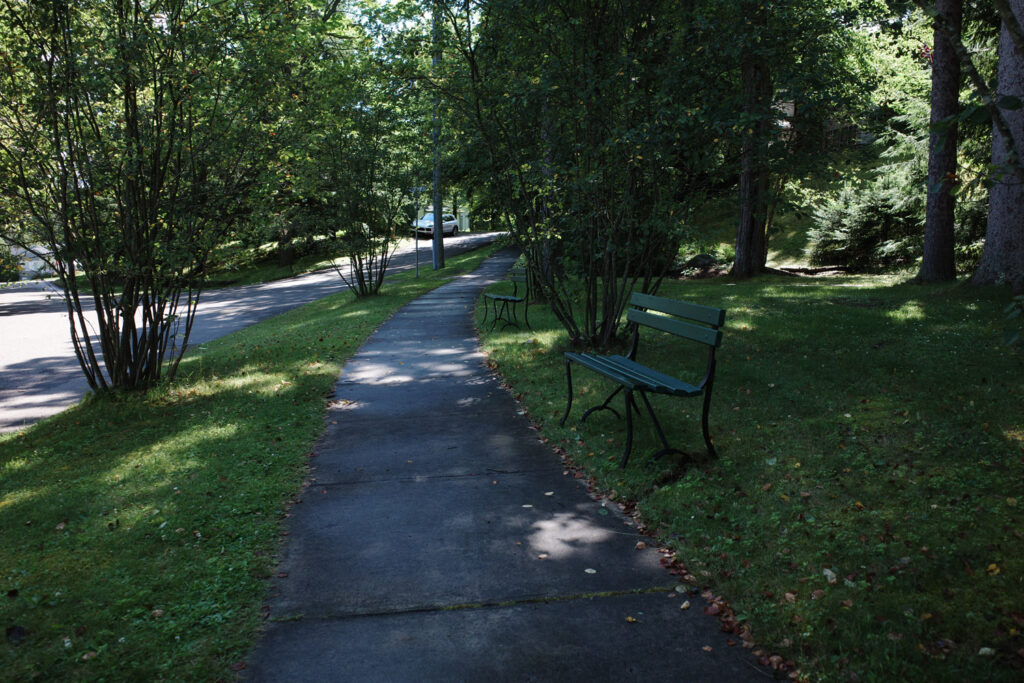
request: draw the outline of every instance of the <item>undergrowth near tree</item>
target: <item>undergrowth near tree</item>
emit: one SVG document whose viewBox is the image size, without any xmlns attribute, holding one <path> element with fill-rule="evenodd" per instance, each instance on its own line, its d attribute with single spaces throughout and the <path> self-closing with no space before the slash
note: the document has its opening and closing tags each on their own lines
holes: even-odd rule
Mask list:
<svg viewBox="0 0 1024 683">
<path fill-rule="evenodd" d="M 354 300 L 349 293 L 337 294 L 202 346 L 183 360 L 178 381 L 143 393 L 124 393 L 92 399 L 21 432 L 0 437 L 0 622 L 7 631 L 0 662 L 4 680 L 230 680 L 233 666 L 245 657 L 261 622 L 261 605 L 277 553 L 281 520 L 300 492 L 308 455 L 322 430 L 327 397 L 346 359 L 401 305 L 461 272 L 472 270 L 490 248 L 451 259 L 446 270 L 413 278 L 411 273 L 393 277 L 380 296 Z"/>
<path fill-rule="evenodd" d="M 636 506 L 648 529 L 675 551 L 696 584 L 723 597 L 752 632 L 759 653 L 793 660 L 809 680 L 1019 680 L 1024 670 L 1024 420 L 1022 416 L 1024 355 L 1002 343 L 1007 292 L 963 286 L 929 287 L 894 284 L 893 278 L 863 276 L 820 279 L 766 278 L 739 283 L 728 280 L 666 282 L 659 294 L 728 309 L 710 420 L 719 458 L 708 460 L 700 437 L 700 400 L 651 397 L 672 442 L 693 457 L 649 458 L 659 447 L 649 419 L 637 418 L 634 451 L 627 469 L 619 470 L 624 424 L 605 410 L 578 424 L 582 410 L 603 400 L 615 387 L 585 369 L 574 372 L 575 403 L 565 428 L 557 426 L 565 407 L 564 334 L 542 306 L 530 307 L 534 329 L 483 333 L 486 351 L 547 439 L 587 473 L 610 498 Z M 641 342 L 640 361 L 691 381 L 701 376 L 701 356 L 677 338 L 651 335 Z"/>
</svg>

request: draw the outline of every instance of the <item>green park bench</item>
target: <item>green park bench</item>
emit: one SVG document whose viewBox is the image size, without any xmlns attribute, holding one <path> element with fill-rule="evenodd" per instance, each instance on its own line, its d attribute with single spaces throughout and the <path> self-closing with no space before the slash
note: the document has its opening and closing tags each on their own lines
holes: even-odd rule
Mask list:
<svg viewBox="0 0 1024 683">
<path fill-rule="evenodd" d="M 681 397 L 694 397 L 703 395 L 702 430 L 709 455 L 715 457 L 715 450 L 709 434 L 708 416 L 716 366 L 715 351 L 721 344 L 725 310 L 635 292 L 631 298 L 626 320 L 634 327 L 631 347 L 627 355 L 602 355 L 587 353 L 565 353 L 568 399 L 566 410 L 560 424 L 564 425 L 572 407 L 573 395 L 571 365 L 575 362 L 600 374 L 619 385 L 602 403 L 587 410 L 581 418 L 581 424 L 594 411 L 606 409 L 620 416 L 609 404 L 616 395 L 625 390 L 625 412 L 627 440 L 620 467 L 625 467 L 632 448 L 632 411 L 639 411 L 633 392 L 639 393 L 655 426 L 664 448 L 655 454 L 655 458 L 668 453 L 683 453 L 669 445 L 648 398 L 648 394 L 659 394 Z M 657 329 L 707 347 L 707 363 L 705 375 L 697 384 L 691 384 L 641 364 L 636 360 L 641 327 Z"/>
<path fill-rule="evenodd" d="M 490 330 L 500 321 L 504 321 L 503 329 L 513 325 L 518 327 L 518 320 L 516 312 L 518 304 L 524 304 L 524 316 L 525 324 L 530 327 L 528 319 L 529 295 L 529 280 L 526 269 L 521 267 L 513 267 L 506 279 L 513 284 L 511 294 L 485 293 L 484 315 L 481 325 L 488 319 L 488 308 L 493 312 L 493 318 Z"/>
</svg>

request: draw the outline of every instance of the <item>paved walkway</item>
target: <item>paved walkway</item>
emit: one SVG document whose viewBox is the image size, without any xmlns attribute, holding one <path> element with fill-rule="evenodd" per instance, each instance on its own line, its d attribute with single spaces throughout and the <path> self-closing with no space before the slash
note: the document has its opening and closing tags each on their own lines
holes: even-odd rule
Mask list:
<svg viewBox="0 0 1024 683">
<path fill-rule="evenodd" d="M 501 278 L 515 256 L 504 250 L 476 270 L 409 304 L 376 332 L 344 368 L 327 420 L 329 425 L 311 461 L 315 480 L 291 514 L 287 541 L 273 586 L 268 625 L 242 676 L 251 681 L 466 681 L 623 680 L 738 681 L 770 678 L 740 646 L 729 647 L 716 619 L 702 614 L 703 601 L 675 593 L 677 580 L 660 567 L 656 550 L 635 548 L 642 538 L 616 508 L 591 499 L 580 482 L 564 474 L 559 458 L 539 440 L 513 399 L 486 366 L 472 324 L 473 306 L 483 287 Z M 686 612 L 679 608 L 684 598 L 694 605 Z"/>
</svg>

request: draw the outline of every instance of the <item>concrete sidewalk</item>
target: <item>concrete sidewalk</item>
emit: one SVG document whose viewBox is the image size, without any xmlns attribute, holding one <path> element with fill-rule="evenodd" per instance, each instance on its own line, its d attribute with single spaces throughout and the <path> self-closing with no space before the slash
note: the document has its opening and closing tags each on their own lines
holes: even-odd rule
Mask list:
<svg viewBox="0 0 1024 683">
<path fill-rule="evenodd" d="M 241 677 L 253 681 L 426 681 L 623 680 L 738 681 L 771 678 L 740 645 L 729 647 L 716 619 L 703 615 L 701 598 L 677 594 L 678 581 L 660 566 L 656 550 L 635 548 L 642 538 L 617 509 L 592 499 L 578 480 L 564 475 L 560 459 L 539 440 L 513 399 L 487 368 L 473 329 L 472 309 L 483 287 L 501 278 L 516 256 L 505 250 L 473 272 L 409 304 L 384 325 L 345 366 L 328 417 L 328 428 L 311 461 L 315 480 L 289 518 L 289 533 L 273 587 L 268 624 Z M 694 603 L 688 611 L 679 609 L 684 598 Z"/>
</svg>

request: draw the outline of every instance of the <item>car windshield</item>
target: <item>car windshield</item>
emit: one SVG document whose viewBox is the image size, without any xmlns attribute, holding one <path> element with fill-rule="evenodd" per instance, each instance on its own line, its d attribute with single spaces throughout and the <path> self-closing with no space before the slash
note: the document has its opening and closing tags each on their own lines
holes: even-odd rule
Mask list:
<svg viewBox="0 0 1024 683">
<path fill-rule="evenodd" d="M 428 221 L 433 221 L 433 213 L 425 213 L 421 219 L 421 220 Z"/>
</svg>

